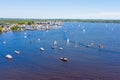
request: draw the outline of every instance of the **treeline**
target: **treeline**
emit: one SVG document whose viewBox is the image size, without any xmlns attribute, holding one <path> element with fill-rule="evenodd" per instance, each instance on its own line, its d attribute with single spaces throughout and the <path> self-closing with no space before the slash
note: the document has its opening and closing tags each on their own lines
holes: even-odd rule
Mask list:
<svg viewBox="0 0 120 80">
<path fill-rule="evenodd" d="M 13 19 L 1 18 L 0 21 L 0 25 L 9 24 L 21 24 L 19 25 L 24 24 L 29 25 L 33 24 L 35 20 L 29 19 Z"/>
<path fill-rule="evenodd" d="M 9 18 L 11 19 L 7 18 L 0 18 L 0 25 L 9 23 L 10 24 L 15 24 L 13 23 L 22 24 L 26 24 L 30 25 L 38 21 L 38 22 L 49 21 L 56 21 L 69 22 L 85 22 L 98 23 L 120 23 L 120 20 L 111 20 L 97 19 L 15 19 Z"/>
<path fill-rule="evenodd" d="M 59 21 L 68 22 L 85 22 L 98 23 L 120 23 L 120 20 L 109 20 L 97 19 L 59 19 Z"/>
</svg>

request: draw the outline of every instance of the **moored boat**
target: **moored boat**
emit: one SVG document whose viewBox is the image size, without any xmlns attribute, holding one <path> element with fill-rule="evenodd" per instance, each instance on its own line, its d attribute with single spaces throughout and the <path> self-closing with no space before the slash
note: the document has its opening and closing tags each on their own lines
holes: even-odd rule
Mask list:
<svg viewBox="0 0 120 80">
<path fill-rule="evenodd" d="M 59 50 L 63 50 L 63 48 L 61 47 L 59 47 Z"/>
<path fill-rule="evenodd" d="M 69 44 L 69 38 L 67 38 L 67 44 Z"/>
<path fill-rule="evenodd" d="M 20 54 L 20 51 L 15 51 L 17 50 L 13 51 L 17 54 Z"/>
<path fill-rule="evenodd" d="M 12 56 L 9 54 L 8 53 L 5 57 L 7 58 L 5 59 L 12 59 Z"/>
<path fill-rule="evenodd" d="M 64 62 L 67 62 L 69 60 L 65 57 L 61 57 L 60 60 Z"/>
<path fill-rule="evenodd" d="M 42 47 L 39 49 L 42 51 L 44 51 L 44 48 Z"/>
<path fill-rule="evenodd" d="M 100 43 L 99 48 L 103 48 L 103 45 L 101 44 Z"/>
<path fill-rule="evenodd" d="M 55 40 L 53 44 L 53 46 L 57 46 L 57 41 Z"/>
</svg>

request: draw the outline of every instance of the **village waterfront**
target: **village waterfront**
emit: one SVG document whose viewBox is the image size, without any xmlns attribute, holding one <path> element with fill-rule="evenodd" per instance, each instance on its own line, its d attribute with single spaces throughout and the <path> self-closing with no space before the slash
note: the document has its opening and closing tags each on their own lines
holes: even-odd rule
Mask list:
<svg viewBox="0 0 120 80">
<path fill-rule="evenodd" d="M 40 28 L 31 30 L 29 27 L 27 29 L 20 31 L 6 31 L 0 34 L 0 80 L 119 80 L 120 78 L 120 47 L 120 36 L 119 38 L 120 30 L 120 24 L 116 23 L 100 23 L 78 22 L 66 22 L 59 24 L 59 22 L 52 25 L 56 27 L 51 28 L 47 27 L 47 29 Z M 9 60 L 4 57 L 8 54 L 12 55 L 12 59 Z M 62 57 L 67 57 L 68 61 L 64 62 L 59 59 Z M 57 43 L 56 48 L 53 49 L 51 48 L 55 40 Z M 15 54 L 15 50 L 21 51 L 20 52 L 20 54 Z M 37 23 L 40 24 L 44 24 L 49 27 L 48 23 Z M 92 44 L 90 43 L 94 44 L 94 46 L 90 47 L 86 45 Z M 99 48 L 99 44 L 103 44 L 103 48 Z M 40 50 L 41 47 L 44 48 L 44 52 Z M 62 47 L 63 49 L 61 50 L 58 48 Z M 69 39 L 69 43 L 67 43 L 68 38 Z"/>
</svg>

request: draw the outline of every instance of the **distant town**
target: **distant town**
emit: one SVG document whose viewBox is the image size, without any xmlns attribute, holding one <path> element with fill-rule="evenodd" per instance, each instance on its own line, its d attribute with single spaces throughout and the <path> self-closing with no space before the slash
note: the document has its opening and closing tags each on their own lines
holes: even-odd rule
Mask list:
<svg viewBox="0 0 120 80">
<path fill-rule="evenodd" d="M 1 21 L 0 28 L 0 33 L 5 32 L 12 31 L 16 31 L 31 30 L 47 30 L 56 29 L 60 28 L 63 24 L 63 22 L 59 21 L 40 21 L 28 20 L 24 20 L 12 21 L 12 23 L 9 19 L 8 21 L 4 21 L 3 24 Z"/>
<path fill-rule="evenodd" d="M 60 28 L 63 24 L 65 22 L 88 22 L 97 23 L 95 22 L 100 23 L 120 23 L 120 20 L 108 20 L 96 19 L 98 20 L 90 19 L 19 19 L 5 18 L 0 18 L 0 33 L 5 32 L 12 31 L 16 31 L 31 30 L 47 30 L 56 29 Z"/>
</svg>

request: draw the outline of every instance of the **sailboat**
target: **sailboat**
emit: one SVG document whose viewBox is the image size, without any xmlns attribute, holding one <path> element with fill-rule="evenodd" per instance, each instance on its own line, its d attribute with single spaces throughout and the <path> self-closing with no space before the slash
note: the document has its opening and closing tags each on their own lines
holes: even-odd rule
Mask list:
<svg viewBox="0 0 120 80">
<path fill-rule="evenodd" d="M 69 38 L 67 38 L 67 44 L 69 44 Z"/>
<path fill-rule="evenodd" d="M 53 43 L 52 47 L 50 48 L 55 49 L 57 46 L 57 42 L 56 39 Z"/>
<path fill-rule="evenodd" d="M 84 30 L 83 28 L 83 32 L 86 32 L 85 28 Z"/>
<path fill-rule="evenodd" d="M 57 46 L 57 41 L 55 40 L 53 44 L 53 46 Z"/>
</svg>

